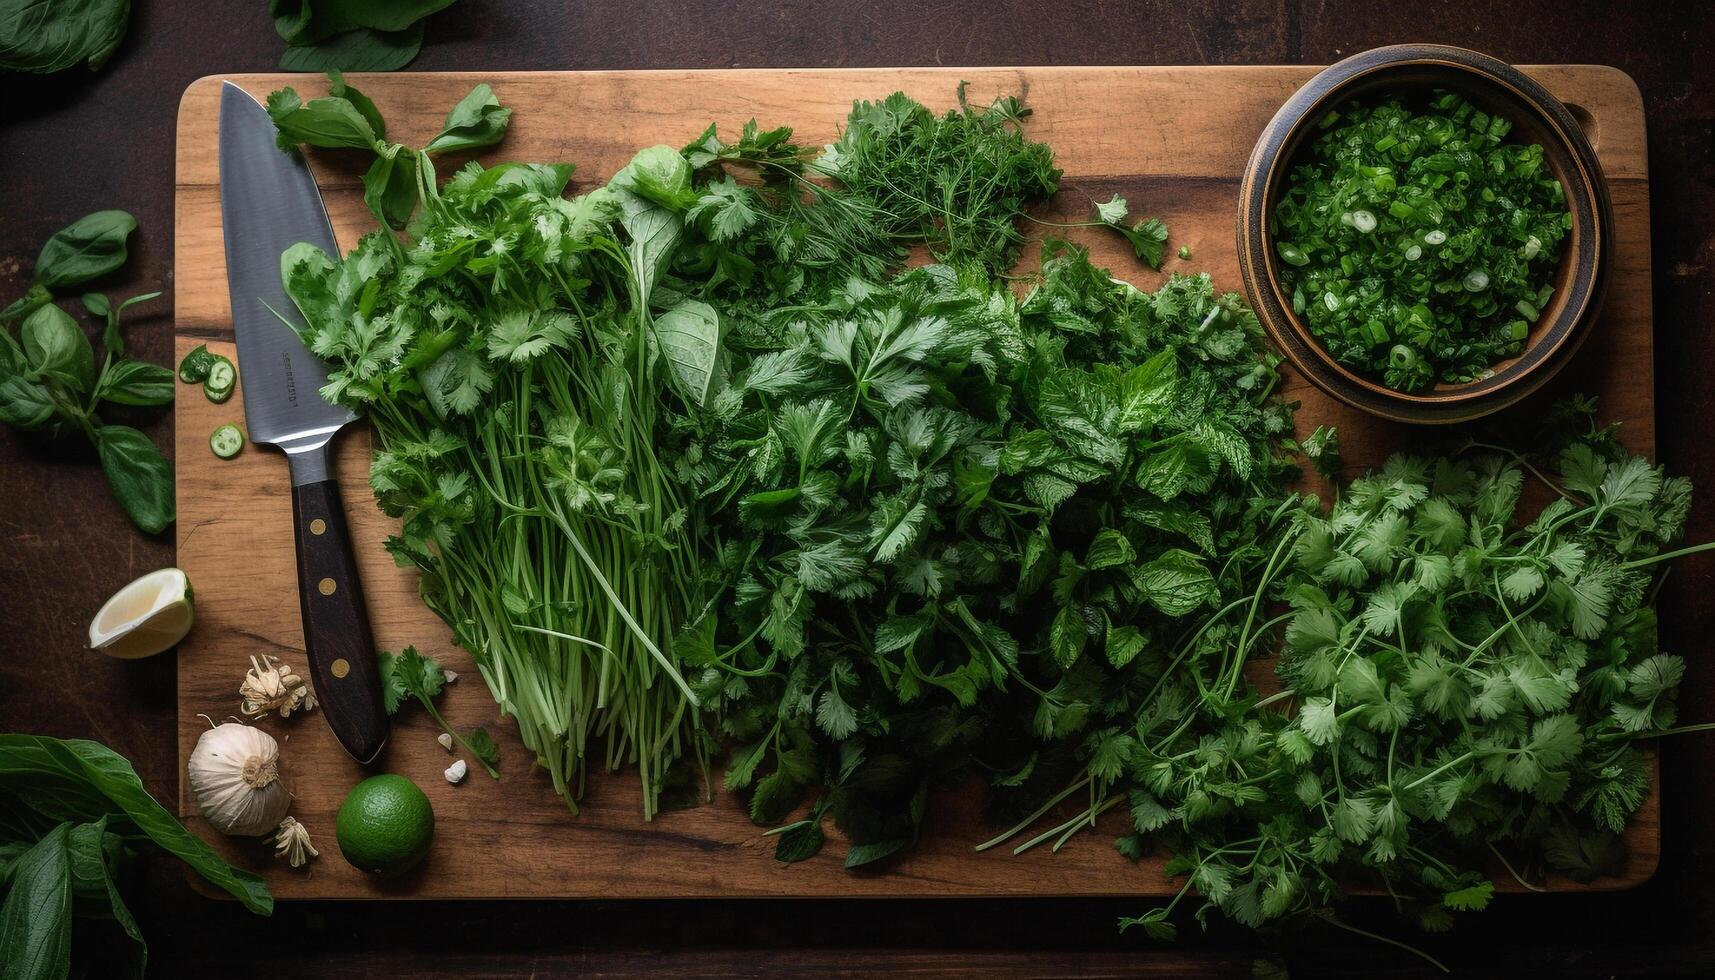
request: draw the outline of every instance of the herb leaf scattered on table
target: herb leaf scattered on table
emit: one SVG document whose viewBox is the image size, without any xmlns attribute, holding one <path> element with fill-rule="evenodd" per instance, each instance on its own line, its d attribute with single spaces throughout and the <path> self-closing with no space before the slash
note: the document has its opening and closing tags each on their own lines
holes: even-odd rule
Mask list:
<svg viewBox="0 0 1715 980">
<path fill-rule="evenodd" d="M 83 63 L 92 71 L 100 69 L 114 53 L 126 34 L 131 0 L 0 0 L 0 70 L 48 74 L 56 73 Z"/>
<path fill-rule="evenodd" d="M 278 35 L 289 44 L 281 59 L 280 68 L 290 71 L 391 71 L 407 66 L 420 51 L 426 17 L 449 6 L 454 0 L 281 0 L 269 0 Z"/>
<path fill-rule="evenodd" d="M 415 647 L 408 646 L 396 654 L 384 650 L 378 654 L 385 711 L 389 716 L 394 715 L 407 698 L 414 699 L 428 712 L 437 725 L 477 760 L 493 778 L 499 779 L 499 750 L 486 730 L 479 726 L 464 735 L 449 726 L 434 705 L 433 699 L 439 696 L 446 684 L 446 672 L 433 657 L 419 654 Z"/>
<path fill-rule="evenodd" d="M 106 352 L 100 363 L 81 326 L 54 301 L 53 292 L 89 282 L 120 268 L 127 259 L 127 240 L 136 222 L 124 211 L 103 211 L 89 215 L 53 235 L 40 251 L 29 293 L 0 311 L 0 421 L 24 431 L 41 431 L 56 437 L 70 431 L 80 432 L 95 447 L 111 490 L 136 525 L 146 533 L 157 534 L 173 521 L 175 513 L 172 466 L 144 433 L 132 427 L 106 423 L 99 413 L 104 403 L 131 406 L 160 406 L 173 399 L 172 373 L 164 367 L 126 358 L 119 317 L 126 308 L 159 297 L 159 292 L 131 297 L 114 307 L 104 294 L 84 293 L 83 307 L 103 321 L 102 337 Z M 20 319 L 16 338 L 4 324 Z"/>
</svg>

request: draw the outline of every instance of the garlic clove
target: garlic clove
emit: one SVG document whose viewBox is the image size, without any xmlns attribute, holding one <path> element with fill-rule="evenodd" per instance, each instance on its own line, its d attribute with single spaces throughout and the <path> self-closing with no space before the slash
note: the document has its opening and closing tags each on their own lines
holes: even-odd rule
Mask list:
<svg viewBox="0 0 1715 980">
<path fill-rule="evenodd" d="M 443 775 L 450 784 L 458 784 L 464 779 L 468 771 L 467 763 L 462 759 L 458 759 L 448 768 L 444 771 Z"/>
<path fill-rule="evenodd" d="M 459 676 L 456 672 L 449 670 L 443 669 L 443 683 L 447 684 L 451 684 L 457 681 Z"/>
<path fill-rule="evenodd" d="M 453 751 L 454 745 L 452 734 L 443 732 L 437 736 L 437 741 L 445 750 L 449 752 Z"/>
</svg>

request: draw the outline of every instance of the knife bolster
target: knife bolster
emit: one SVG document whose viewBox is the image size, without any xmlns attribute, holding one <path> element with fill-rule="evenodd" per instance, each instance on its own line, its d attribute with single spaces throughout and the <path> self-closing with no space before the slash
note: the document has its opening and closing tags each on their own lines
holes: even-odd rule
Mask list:
<svg viewBox="0 0 1715 980">
<path fill-rule="evenodd" d="M 291 483 L 294 488 L 330 479 L 330 444 L 331 434 L 319 443 L 300 446 L 282 446 L 287 456 L 291 478 Z"/>
</svg>

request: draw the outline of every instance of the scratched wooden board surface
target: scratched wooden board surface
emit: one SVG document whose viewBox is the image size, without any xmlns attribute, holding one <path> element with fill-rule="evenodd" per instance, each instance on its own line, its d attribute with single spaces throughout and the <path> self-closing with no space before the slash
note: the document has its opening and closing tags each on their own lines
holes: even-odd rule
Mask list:
<svg viewBox="0 0 1715 980">
<path fill-rule="evenodd" d="M 237 686 L 251 657 L 270 653 L 303 667 L 286 468 L 277 452 L 252 446 L 231 462 L 211 455 L 207 435 L 224 421 L 242 424 L 242 392 L 219 406 L 182 384 L 177 398 L 178 562 L 196 585 L 199 622 L 179 651 L 180 815 L 233 862 L 263 874 L 282 898 L 334 898 L 1128 895 L 1173 893 L 1158 858 L 1132 865 L 1110 846 L 1118 821 L 1073 840 L 1058 853 L 971 850 L 995 831 L 982 821 L 978 787 L 935 799 L 921 846 L 882 872 L 846 873 L 837 839 L 816 859 L 789 867 L 771 860 L 772 846 L 731 795 L 645 823 L 633 775 L 594 777 L 578 817 L 572 817 L 497 711 L 469 658 L 417 598 L 414 573 L 396 568 L 380 545 L 392 523 L 374 508 L 365 486 L 370 434 L 357 425 L 338 444 L 338 462 L 377 642 L 383 649 L 415 644 L 465 676 L 444 697 L 443 712 L 455 726 L 487 725 L 500 741 L 505 777 L 498 783 L 475 771 L 458 787 L 440 778 L 449 760 L 420 710 L 402 717 L 376 770 L 406 773 L 429 792 L 437 818 L 436 844 L 421 870 L 391 883 L 364 876 L 341 860 L 333 838 L 334 816 L 345 792 L 363 776 L 316 714 L 261 723 L 281 740 L 294 813 L 314 834 L 323 856 L 302 873 L 289 870 L 260 844 L 221 837 L 201 820 L 183 784 L 183 765 L 205 723 L 237 712 Z M 937 109 L 951 105 L 958 81 L 968 78 L 973 101 L 1019 93 L 1034 109 L 1028 132 L 1052 145 L 1066 176 L 1043 218 L 1083 221 L 1093 201 L 1123 193 L 1137 214 L 1162 216 L 1195 258 L 1166 268 L 1210 271 L 1222 287 L 1241 289 L 1234 244 L 1238 178 L 1254 141 L 1275 109 L 1316 70 L 1308 67 L 1194 67 L 696 71 L 381 75 L 352 79 L 383 109 L 393 139 L 418 146 L 432 136 L 446 110 L 480 80 L 516 112 L 506 142 L 483 158 L 574 162 L 574 192 L 599 184 L 645 144 L 684 145 L 715 120 L 726 133 L 753 116 L 766 125 L 791 125 L 804 144 L 830 142 L 854 99 L 874 99 L 899 89 Z M 1616 225 L 1612 284 L 1600 325 L 1553 392 L 1596 392 L 1634 451 L 1654 450 L 1648 187 L 1644 119 L 1637 87 L 1617 69 L 1549 65 L 1526 69 L 1569 105 L 1590 132 L 1611 185 Z M 232 357 L 218 190 L 218 78 L 203 78 L 186 90 L 178 117 L 176 307 L 178 356 L 200 343 Z M 1423 431 L 1376 421 L 1333 403 L 1290 374 L 1283 392 L 1301 403 L 1300 425 L 1337 424 L 1353 470 L 1378 463 L 1395 450 L 1427 445 Z M 367 160 L 355 153 L 328 152 L 309 157 L 342 248 L 373 228 L 358 182 Z M 1652 795 L 1627 836 L 1631 856 L 1622 875 L 1587 886 L 1555 880 L 1555 890 L 1633 886 L 1653 873 L 1659 854 L 1659 801 Z M 1147 289 L 1161 278 L 1131 260 L 1117 236 L 1078 233 L 1098 261 Z M 325 81 L 313 76 L 247 75 L 232 78 L 258 98 L 287 83 L 309 96 L 325 92 Z"/>
</svg>

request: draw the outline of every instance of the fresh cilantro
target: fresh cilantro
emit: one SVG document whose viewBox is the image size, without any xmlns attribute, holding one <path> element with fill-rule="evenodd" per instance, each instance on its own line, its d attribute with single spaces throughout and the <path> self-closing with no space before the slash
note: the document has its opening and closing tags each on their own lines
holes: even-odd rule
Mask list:
<svg viewBox="0 0 1715 980">
<path fill-rule="evenodd" d="M 1683 509 L 1681 484 L 1618 447 L 1610 432 L 1589 425 L 1564 446 L 1540 438 L 1528 455 L 1484 443 L 1431 459 L 1398 456 L 1342 487 L 1329 509 L 1285 496 L 1229 563 L 1213 606 L 1176 644 L 1146 648 L 1126 665 L 1152 681 L 1141 699 L 1117 682 L 1091 700 L 1102 727 L 1084 739 L 1071 789 L 1090 787 L 1091 811 L 1029 843 L 1071 832 L 1107 805 L 1130 802 L 1138 835 L 1122 839 L 1122 851 L 1138 852 L 1154 836 L 1174 845 L 1171 865 L 1207 903 L 1248 925 L 1325 909 L 1349 882 L 1375 881 L 1445 928 L 1448 913 L 1481 910 L 1494 894 L 1488 866 L 1554 867 L 1584 881 L 1612 871 L 1624 855 L 1618 836 L 1649 791 L 1649 776 L 1634 742 L 1676 730 L 1672 695 L 1684 672 L 1681 659 L 1655 650 L 1655 618 L 1644 604 L 1654 564 L 1707 545 L 1667 553 Z M 1241 670 L 1249 659 L 1277 649 L 1280 692 L 1264 696 Z M 1527 477 L 1546 480 L 1555 502 L 1533 517 L 1518 506 Z M 1185 894 L 1160 909 L 1124 924 L 1164 923 Z M 1331 454 L 1320 431 L 1299 445 L 1307 456 Z M 1256 612 L 1285 608 L 1258 628 Z"/>
<path fill-rule="evenodd" d="M 365 202 L 380 221 L 393 228 L 402 228 L 417 209 L 423 188 L 435 186 L 435 170 L 428 154 L 471 150 L 490 146 L 503 140 L 512 110 L 501 107 L 488 84 L 478 84 L 448 114 L 439 133 L 420 151 L 386 139 L 385 121 L 372 101 L 344 79 L 337 64 L 326 68 L 331 87 L 328 96 L 304 102 L 291 86 L 271 92 L 265 105 L 278 131 L 277 140 L 283 151 L 292 152 L 301 144 L 325 148 L 346 148 L 372 151 L 376 157 L 363 178 Z"/>
<path fill-rule="evenodd" d="M 1157 218 L 1144 219 L 1128 226 L 1126 222 L 1129 214 L 1129 208 L 1126 199 L 1116 194 L 1109 202 L 1095 204 L 1097 222 L 1108 227 L 1124 236 L 1131 245 L 1137 258 L 1152 269 L 1160 268 L 1169 234 L 1167 226 Z M 1180 258 L 1187 260 L 1190 256 L 1189 249 L 1181 247 Z"/>
<path fill-rule="evenodd" d="M 378 658 L 385 712 L 390 716 L 396 714 L 401 706 L 412 699 L 421 704 L 438 726 L 475 758 L 493 778 L 499 779 L 499 749 L 484 728 L 478 727 L 463 735 L 448 725 L 433 703 L 443 690 L 446 678 L 445 671 L 434 658 L 420 654 L 414 646 L 408 646 L 397 653 L 381 651 Z"/>
</svg>

